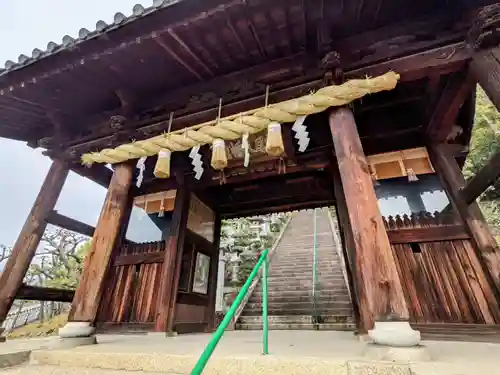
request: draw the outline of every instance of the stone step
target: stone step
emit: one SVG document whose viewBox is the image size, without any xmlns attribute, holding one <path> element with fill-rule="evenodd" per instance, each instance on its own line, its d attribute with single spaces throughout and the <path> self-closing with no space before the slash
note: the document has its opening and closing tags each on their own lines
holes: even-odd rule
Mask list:
<svg viewBox="0 0 500 375">
<path fill-rule="evenodd" d="M 291 298 L 288 296 L 284 296 L 280 294 L 274 295 L 270 295 L 269 298 L 270 303 L 286 303 L 284 302 L 296 303 L 307 302 L 312 301 L 312 297 L 310 293 L 306 294 L 298 294 Z M 346 292 L 345 294 L 335 295 L 326 295 L 320 294 L 316 295 L 316 301 L 320 303 L 327 303 L 352 304 L 349 296 Z M 262 299 L 262 292 L 261 291 L 257 292 L 254 292 L 250 298 L 249 297 L 248 303 L 260 303 Z"/>
<path fill-rule="evenodd" d="M 312 272 L 308 274 L 299 275 L 295 277 L 279 276 L 275 274 L 270 274 L 268 277 L 268 283 L 275 283 L 282 282 L 286 283 L 295 281 L 298 282 L 302 282 L 306 281 L 311 282 L 313 281 L 313 277 Z M 317 275 L 317 281 L 324 282 L 329 282 L 333 283 L 337 282 L 340 283 L 344 283 L 345 281 L 343 274 L 339 273 L 340 274 L 335 274 Z"/>
<path fill-rule="evenodd" d="M 286 283 L 284 283 L 277 285 L 272 286 L 274 287 L 269 287 L 269 292 L 290 291 L 288 292 L 297 291 L 302 291 L 305 293 L 312 293 L 312 284 L 308 285 L 304 283 L 298 284 L 296 283 L 291 285 Z M 324 283 L 326 284 L 318 283 L 316 290 L 318 292 L 332 292 L 337 291 L 341 292 L 342 291 L 346 292 L 347 290 L 343 286 L 339 286 L 338 283 Z M 261 286 L 256 290 L 261 291 Z"/>
<path fill-rule="evenodd" d="M 268 315 L 269 322 L 276 323 L 283 323 L 287 324 L 298 323 L 303 323 L 312 324 L 313 318 L 311 314 L 306 314 L 302 315 Z M 331 313 L 329 314 L 317 314 L 320 322 L 325 323 L 353 323 L 354 321 L 353 317 L 349 315 L 336 315 Z M 242 315 L 238 320 L 238 322 L 248 324 L 261 324 L 262 320 L 262 315 Z"/>
<path fill-rule="evenodd" d="M 313 314 L 313 307 L 308 308 L 298 309 L 294 310 L 289 308 L 287 309 L 277 309 L 270 306 L 268 312 L 269 315 L 276 316 L 299 316 L 307 314 L 321 316 L 325 316 L 336 315 L 344 317 L 351 317 L 352 313 L 352 309 L 348 308 L 332 308 L 334 307 L 317 309 L 315 314 Z M 262 316 L 262 308 L 256 308 L 254 309 L 245 309 L 240 317 L 247 317 Z"/>
<path fill-rule="evenodd" d="M 310 291 L 305 290 L 295 290 L 269 290 L 268 293 L 269 299 L 279 297 L 286 298 L 293 301 L 295 297 L 300 296 L 310 296 Z M 348 295 L 345 289 L 334 288 L 332 289 L 326 289 L 319 291 L 317 297 L 327 298 L 331 298 L 331 299 L 347 297 Z M 258 290 L 254 291 L 251 297 L 255 296 L 260 298 L 262 296 L 262 292 L 260 288 Z"/>
<path fill-rule="evenodd" d="M 269 309 L 284 310 L 288 309 L 295 310 L 300 309 L 311 310 L 314 306 L 312 299 L 304 301 L 294 301 L 296 300 L 283 301 L 269 300 Z M 351 303 L 347 301 L 345 302 L 331 302 L 327 300 L 316 300 L 316 305 L 315 305 L 317 309 L 330 309 L 334 308 L 351 310 Z M 249 301 L 245 307 L 250 310 L 255 309 L 260 309 L 262 304 L 260 300 L 255 301 Z"/>
<path fill-rule="evenodd" d="M 353 331 L 357 328 L 354 323 L 324 323 L 315 325 L 311 323 L 269 323 L 269 330 L 320 330 L 343 331 Z M 262 330 L 262 324 L 236 323 L 236 329 L 241 330 Z"/>
</svg>

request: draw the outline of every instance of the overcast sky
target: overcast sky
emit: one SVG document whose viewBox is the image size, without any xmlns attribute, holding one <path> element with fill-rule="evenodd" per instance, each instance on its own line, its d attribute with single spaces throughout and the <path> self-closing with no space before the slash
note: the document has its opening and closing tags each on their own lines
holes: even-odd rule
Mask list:
<svg viewBox="0 0 500 375">
<path fill-rule="evenodd" d="M 109 23 L 113 22 L 113 14 L 119 11 L 130 16 L 133 6 L 139 1 L 135 0 L 87 0 L 83 1 L 71 0 L 0 0 L 0 66 L 8 59 L 15 61 L 20 54 L 31 56 L 31 52 L 35 47 L 44 50 L 49 41 L 61 42 L 62 37 L 66 34 L 76 37 L 80 28 L 95 29 L 95 22 L 101 19 Z M 22 143 L 0 138 L 0 244 L 12 246 L 29 212 L 51 163 L 50 159 L 43 156 L 39 150 L 34 150 Z M 78 220 L 95 225 L 106 192 L 104 188 L 86 179 L 71 173 L 67 180 L 56 207 L 59 212 Z M 152 0 L 142 1 L 144 6 L 149 6 Z"/>
</svg>

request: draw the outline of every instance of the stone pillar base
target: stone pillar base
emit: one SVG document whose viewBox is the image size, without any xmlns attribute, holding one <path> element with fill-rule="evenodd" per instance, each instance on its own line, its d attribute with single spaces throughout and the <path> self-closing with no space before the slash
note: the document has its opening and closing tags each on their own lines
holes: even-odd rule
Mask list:
<svg viewBox="0 0 500 375">
<path fill-rule="evenodd" d="M 414 347 L 419 345 L 421 338 L 420 332 L 412 329 L 408 321 L 388 321 L 384 322 L 375 322 L 373 330 L 368 330 L 368 335 L 374 344 L 383 345 L 393 347 Z"/>
<path fill-rule="evenodd" d="M 68 348 L 86 345 L 96 344 L 97 342 L 95 335 L 94 336 L 95 328 L 88 322 L 67 322 L 65 326 L 59 329 L 59 340 L 53 344 L 61 348 Z"/>
</svg>

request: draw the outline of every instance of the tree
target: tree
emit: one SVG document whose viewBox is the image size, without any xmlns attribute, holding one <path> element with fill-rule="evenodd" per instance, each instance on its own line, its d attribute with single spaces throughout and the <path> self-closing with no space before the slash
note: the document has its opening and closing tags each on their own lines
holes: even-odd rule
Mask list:
<svg viewBox="0 0 500 375">
<path fill-rule="evenodd" d="M 42 248 L 37 252 L 35 260 L 30 267 L 28 274 L 36 277 L 38 284 L 42 286 L 66 289 L 76 289 L 82 270 L 84 258 L 89 248 L 90 243 L 86 237 L 80 235 L 65 229 L 58 228 L 53 231 L 49 231 L 45 232 L 42 238 Z"/>
<path fill-rule="evenodd" d="M 470 150 L 463 169 L 464 176 L 467 178 L 473 177 L 487 162 L 495 153 L 500 152 L 500 114 L 488 98 L 482 89 L 478 86 L 476 98 L 476 110 L 472 135 L 469 148 Z M 500 235 L 500 185 L 498 182 L 479 197 L 478 202 L 487 221 L 496 235 Z"/>
</svg>

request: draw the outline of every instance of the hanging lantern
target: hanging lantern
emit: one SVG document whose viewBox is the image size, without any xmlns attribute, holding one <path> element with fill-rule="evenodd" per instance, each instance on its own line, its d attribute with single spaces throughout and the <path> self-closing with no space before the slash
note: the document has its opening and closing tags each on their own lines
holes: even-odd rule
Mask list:
<svg viewBox="0 0 500 375">
<path fill-rule="evenodd" d="M 214 169 L 218 170 L 222 170 L 227 166 L 228 162 L 225 146 L 225 143 L 223 139 L 214 139 L 212 146 L 212 154 L 211 165 Z"/>
<path fill-rule="evenodd" d="M 273 122 L 268 125 L 268 129 L 266 145 L 266 151 L 268 155 L 273 156 L 281 156 L 284 152 L 284 145 L 281 130 L 281 123 Z"/>
<path fill-rule="evenodd" d="M 155 166 L 154 171 L 154 176 L 157 178 L 163 178 L 165 179 L 170 177 L 171 150 L 166 149 L 162 149 L 158 154 L 158 159 Z"/>
</svg>

